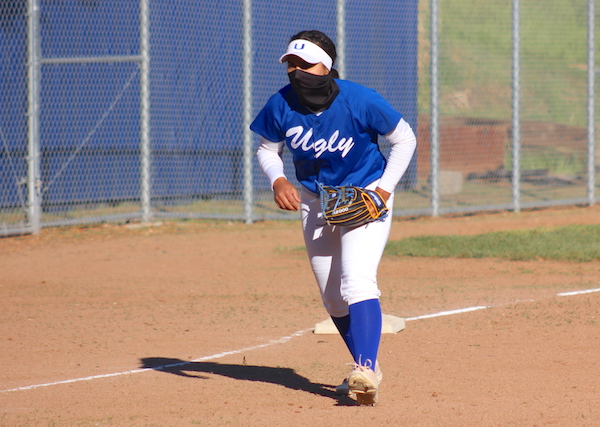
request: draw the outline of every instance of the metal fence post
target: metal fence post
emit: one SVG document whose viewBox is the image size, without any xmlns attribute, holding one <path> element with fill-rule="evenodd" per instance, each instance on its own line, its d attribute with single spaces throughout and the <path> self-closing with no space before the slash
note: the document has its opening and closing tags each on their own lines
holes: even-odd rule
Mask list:
<svg viewBox="0 0 600 427">
<path fill-rule="evenodd" d="M 40 8 L 39 0 L 28 0 L 28 34 L 27 38 L 28 48 L 27 58 L 28 80 L 28 134 L 27 183 L 28 201 L 27 208 L 28 220 L 34 234 L 38 234 L 41 229 L 41 195 L 39 129 L 40 79 L 40 44 L 39 21 Z"/>
<path fill-rule="evenodd" d="M 346 79 L 346 30 L 346 0 L 337 0 L 336 5 L 336 33 L 337 57 L 336 61 L 337 63 L 336 68 L 341 79 Z"/>
<path fill-rule="evenodd" d="M 512 116 L 512 199 L 515 212 L 519 212 L 521 207 L 520 204 L 520 140 L 520 0 L 513 0 L 512 7 L 512 27 L 513 31 L 512 38 Z"/>
<path fill-rule="evenodd" d="M 438 59 L 438 34 L 439 12 L 439 0 L 431 0 L 431 8 L 430 53 L 431 80 L 430 97 L 431 108 L 430 119 L 430 170 L 431 200 L 432 216 L 436 217 L 439 216 L 439 144 L 439 102 Z"/>
<path fill-rule="evenodd" d="M 151 217 L 151 175 L 150 171 L 151 159 L 149 125 L 150 120 L 149 91 L 149 37 L 148 0 L 140 0 L 140 52 L 141 60 L 139 65 L 140 67 L 140 194 L 142 214 L 142 222 L 148 222 Z"/>
<path fill-rule="evenodd" d="M 595 130 L 595 37 L 595 0 L 588 0 L 588 71 L 587 75 L 588 79 L 587 84 L 588 93 L 587 120 L 587 170 L 588 174 L 587 185 L 588 201 L 589 205 L 595 204 L 595 155 L 596 151 Z"/>
<path fill-rule="evenodd" d="M 244 0 L 243 7 L 243 49 L 244 53 L 243 62 L 243 91 L 244 95 L 243 114 L 243 133 L 244 137 L 243 146 L 243 181 L 244 216 L 246 225 L 253 222 L 253 149 L 253 136 L 250 127 L 252 119 L 252 70 L 253 64 L 252 57 L 253 53 L 252 32 L 252 0 Z"/>
</svg>

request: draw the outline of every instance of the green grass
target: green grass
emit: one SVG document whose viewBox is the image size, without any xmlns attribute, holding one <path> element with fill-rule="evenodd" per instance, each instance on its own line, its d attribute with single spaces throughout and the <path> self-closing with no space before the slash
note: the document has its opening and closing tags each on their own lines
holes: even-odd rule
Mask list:
<svg viewBox="0 0 600 427">
<path fill-rule="evenodd" d="M 516 231 L 506 231 L 467 236 L 450 235 L 446 236 L 422 236 L 403 239 L 399 241 L 390 241 L 386 248 L 386 254 L 395 256 L 432 257 L 478 258 L 498 258 L 512 260 L 555 260 L 581 262 L 600 261 L 600 225 L 573 225 L 564 227 L 550 228 L 539 228 Z"/>
<path fill-rule="evenodd" d="M 509 119 L 511 114 L 512 52 L 512 7 L 510 1 L 476 0 L 440 1 L 439 36 L 439 64 L 440 108 L 443 115 L 497 119 Z M 521 114 L 523 120 L 547 121 L 576 126 L 586 125 L 587 2 L 580 0 L 545 0 L 520 2 Z M 430 3 L 420 1 L 419 80 L 419 112 L 429 113 Z M 600 43 L 596 43 L 597 56 L 600 51 Z"/>
<path fill-rule="evenodd" d="M 561 174 L 586 176 L 586 161 L 585 154 L 577 151 L 561 151 L 551 147 L 534 147 L 525 147 L 521 152 L 520 166 L 521 170 L 531 170 L 542 169 L 554 174 Z M 504 167 L 508 170 L 512 170 L 512 152 L 506 149 Z"/>
</svg>

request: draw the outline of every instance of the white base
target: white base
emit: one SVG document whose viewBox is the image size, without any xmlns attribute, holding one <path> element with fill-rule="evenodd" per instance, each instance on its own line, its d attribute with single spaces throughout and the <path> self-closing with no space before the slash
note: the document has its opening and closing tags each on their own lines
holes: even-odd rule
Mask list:
<svg viewBox="0 0 600 427">
<path fill-rule="evenodd" d="M 382 333 L 389 333 L 393 334 L 397 333 L 405 328 L 405 320 L 406 319 L 390 315 L 383 314 L 382 317 L 383 322 L 382 325 Z M 314 334 L 339 334 L 337 329 L 331 318 L 329 318 L 320 322 L 315 325 Z"/>
</svg>

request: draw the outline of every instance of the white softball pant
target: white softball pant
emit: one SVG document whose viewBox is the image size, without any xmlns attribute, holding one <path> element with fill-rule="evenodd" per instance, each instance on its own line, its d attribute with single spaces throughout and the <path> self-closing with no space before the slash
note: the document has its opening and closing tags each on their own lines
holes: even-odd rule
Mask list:
<svg viewBox="0 0 600 427">
<path fill-rule="evenodd" d="M 324 306 L 329 314 L 334 317 L 342 317 L 349 314 L 348 306 L 362 301 L 379 298 L 380 292 L 377 283 L 377 270 L 390 232 L 392 220 L 393 192 L 388 203 L 390 211 L 385 221 L 378 221 L 354 228 L 327 225 L 323 219 L 318 195 L 311 192 L 303 187 L 301 191 L 301 214 L 304 238 L 311 267 L 319 287 Z M 374 190 L 377 186 L 377 181 L 366 187 Z"/>
</svg>

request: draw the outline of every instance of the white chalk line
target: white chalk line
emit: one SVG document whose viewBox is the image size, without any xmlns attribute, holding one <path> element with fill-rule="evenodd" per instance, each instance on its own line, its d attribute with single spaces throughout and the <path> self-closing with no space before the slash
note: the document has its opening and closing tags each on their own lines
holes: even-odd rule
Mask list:
<svg viewBox="0 0 600 427">
<path fill-rule="evenodd" d="M 154 367 L 136 369 L 122 372 L 97 375 L 73 379 L 33 385 L 4 390 L 0 391 L 0 393 L 29 390 L 43 387 L 87 381 L 98 379 L 127 375 L 151 371 L 162 370 L 178 366 L 182 366 L 188 364 L 196 362 L 201 362 L 221 358 L 230 355 L 256 350 L 278 344 L 283 344 L 298 336 L 300 336 L 313 329 L 311 328 L 296 332 L 288 336 L 261 344 L 237 350 L 233 350 L 199 358 L 193 360 L 185 361 Z"/>
<path fill-rule="evenodd" d="M 143 368 L 115 373 L 97 375 L 80 378 L 59 381 L 20 387 L 11 389 L 1 390 L 0 393 L 4 393 L 29 390 L 57 385 L 73 383 L 120 376 L 159 370 L 163 370 L 196 362 L 200 362 L 217 359 L 227 356 L 255 350 L 285 343 L 314 329 L 310 328 L 304 330 L 298 331 L 288 336 L 261 344 L 241 349 L 224 352 L 187 361 L 180 362 L 154 367 Z M 487 306 L 476 306 L 453 310 L 442 311 L 437 313 L 405 318 L 405 321 L 410 321 L 419 320 L 465 313 L 481 310 L 494 307 L 489 305 Z M 600 292 L 600 288 L 595 288 L 584 290 L 558 293 L 557 296 L 572 296 Z"/>
<path fill-rule="evenodd" d="M 579 290 L 581 291 L 566 292 L 558 293 L 557 296 L 570 296 L 586 294 L 597 292 L 600 292 L 600 288 L 593 288 L 595 289 Z"/>
<path fill-rule="evenodd" d="M 452 310 L 431 314 L 413 317 L 405 318 L 405 321 L 409 321 L 426 319 L 431 318 L 451 315 L 465 313 L 489 308 L 492 306 L 475 306 L 473 307 L 469 307 L 461 309 Z"/>
</svg>

